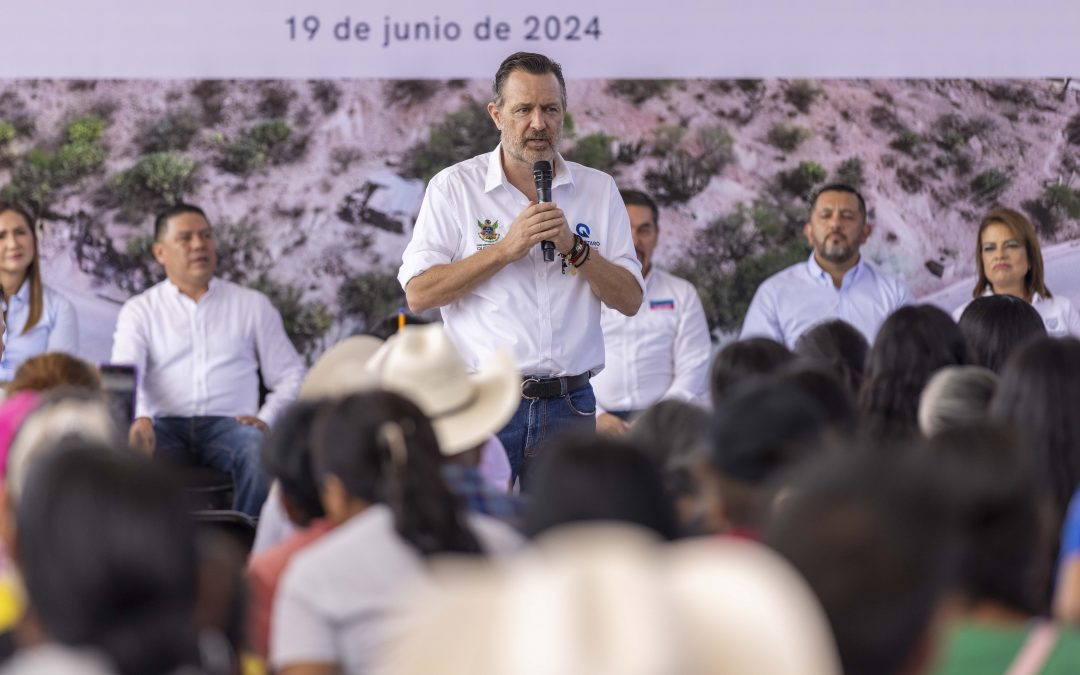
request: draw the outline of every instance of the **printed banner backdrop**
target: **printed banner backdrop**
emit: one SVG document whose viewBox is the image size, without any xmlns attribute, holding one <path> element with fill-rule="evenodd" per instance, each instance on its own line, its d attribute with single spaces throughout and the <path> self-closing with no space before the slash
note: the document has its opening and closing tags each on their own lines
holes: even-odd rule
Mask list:
<svg viewBox="0 0 1080 675">
<path fill-rule="evenodd" d="M 77 303 L 85 358 L 106 361 L 118 304 L 162 276 L 149 254 L 152 214 L 164 204 L 182 199 L 204 205 L 214 222 L 225 276 L 263 289 L 276 301 L 298 346 L 311 358 L 342 336 L 374 325 L 402 303 L 395 273 L 428 177 L 453 162 L 494 148 L 499 138 L 484 109 L 494 68 L 507 53 L 522 48 L 547 52 L 563 62 L 568 77 L 569 111 L 562 147 L 568 158 L 609 171 L 623 186 L 644 188 L 662 201 L 660 262 L 696 282 L 717 335 L 736 330 L 755 287 L 767 274 L 808 255 L 801 234 L 807 192 L 827 179 L 859 184 L 869 200 L 875 232 L 865 253 L 934 301 L 952 309 L 970 296 L 976 221 L 996 202 L 1023 209 L 1036 221 L 1047 249 L 1049 286 L 1080 301 L 1080 273 L 1073 241 L 1080 229 L 1080 102 L 1068 72 L 1080 73 L 1080 53 L 1068 31 L 1080 10 L 1062 3 L 1035 3 L 1020 16 L 1000 2 L 980 3 L 978 11 L 893 3 L 836 2 L 817 12 L 779 2 L 701 4 L 674 14 L 656 2 L 625 11 L 611 2 L 554 3 L 544 16 L 575 16 L 581 40 L 527 41 L 528 15 L 478 3 L 466 11 L 418 4 L 403 10 L 388 3 L 193 2 L 181 7 L 148 7 L 115 0 L 87 6 L 55 2 L 10 9 L 11 39 L 0 48 L 0 183 L 5 197 L 27 201 L 40 216 L 46 279 Z M 464 26 L 461 39 L 378 43 L 386 16 L 414 23 Z M 505 18 L 509 38 L 498 40 L 500 20 L 491 24 L 491 41 L 463 37 L 486 16 Z M 540 20 L 536 29 L 564 36 L 568 23 Z M 338 41 L 333 32 L 347 15 L 351 38 Z M 585 40 L 592 16 L 598 17 L 595 44 Z M 368 40 L 356 38 L 360 19 L 368 22 Z M 980 79 L 927 79 L 959 75 Z"/>
<path fill-rule="evenodd" d="M 811 2 L 784 0 L 693 0 L 681 3 L 658 0 L 553 0 L 538 4 L 372 0 L 190 0 L 180 3 L 157 3 L 132 0 L 45 0 L 10 4 L 4 11 L 5 38 L 0 44 L 0 78 L 486 78 L 503 56 L 519 49 L 544 52 L 565 63 L 575 78 L 887 77 L 1047 77 L 1080 72 L 1076 28 L 1080 23 L 1080 5 L 1072 0 L 1031 0 L 1020 5 L 1010 0 L 838 0 Z"/>
</svg>

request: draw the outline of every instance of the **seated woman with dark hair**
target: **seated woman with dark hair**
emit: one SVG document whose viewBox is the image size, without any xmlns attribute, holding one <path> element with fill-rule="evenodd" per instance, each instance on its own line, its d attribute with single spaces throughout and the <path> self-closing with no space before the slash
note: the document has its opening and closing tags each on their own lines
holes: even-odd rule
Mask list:
<svg viewBox="0 0 1080 675">
<path fill-rule="evenodd" d="M 998 208 L 987 214 L 980 223 L 976 241 L 975 259 L 977 271 L 977 281 L 972 293 L 973 298 L 989 295 L 1012 295 L 1030 304 L 1042 318 L 1048 334 L 1052 336 L 1080 335 L 1080 314 L 1068 299 L 1060 296 L 1053 296 L 1044 281 L 1044 264 L 1040 246 L 1033 224 L 1022 214 L 1009 208 Z M 954 318 L 959 318 L 967 307 L 967 303 L 953 312 Z"/>
<path fill-rule="evenodd" d="M 93 445 L 73 444 L 42 456 L 32 468 L 17 510 L 17 561 L 29 598 L 32 615 L 44 635 L 44 643 L 17 655 L 4 673 L 82 673 L 130 675 L 165 675 L 198 663 L 194 613 L 198 585 L 194 533 L 182 493 L 162 468 L 139 457 L 106 451 Z"/>
<path fill-rule="evenodd" d="M 1045 337 L 1047 332 L 1042 318 L 1030 304 L 1019 298 L 1009 295 L 991 295 L 977 298 L 970 302 L 960 315 L 958 325 L 970 348 L 973 363 L 1000 374 L 1009 355 L 1024 342 L 1035 337 Z"/>
<path fill-rule="evenodd" d="M 768 338 L 756 337 L 731 343 L 722 348 L 717 354 L 710 369 L 710 391 L 713 408 L 718 408 L 732 393 L 737 387 L 751 380 L 772 374 L 794 359 L 794 355 L 785 345 Z"/>
<path fill-rule="evenodd" d="M 858 406 L 863 418 L 864 428 L 872 439 L 887 441 L 903 440 L 918 436 L 917 413 L 921 392 L 932 375 L 942 367 L 969 364 L 968 347 L 955 322 L 942 310 L 930 305 L 911 305 L 900 308 L 887 318 L 876 337 L 868 357 L 864 381 L 859 395 Z"/>
<path fill-rule="evenodd" d="M 315 472 L 325 512 L 336 528 L 294 556 L 284 574 L 274 603 L 270 640 L 271 664 L 280 675 L 371 672 L 379 652 L 394 635 L 394 619 L 408 593 L 425 580 L 428 561 L 441 554 L 507 553 L 520 547 L 521 539 L 509 526 L 486 516 L 468 515 L 440 478 L 441 453 L 432 425 L 415 404 L 397 394 L 377 391 L 350 395 L 323 408 L 316 417 L 312 440 Z"/>
<path fill-rule="evenodd" d="M 846 386 L 851 396 L 855 397 L 860 389 L 864 372 L 866 359 L 870 346 L 865 336 L 851 324 L 839 319 L 833 319 L 816 325 L 799 337 L 793 350 L 797 356 L 819 367 L 828 368 L 836 374 L 842 384 Z"/>
</svg>

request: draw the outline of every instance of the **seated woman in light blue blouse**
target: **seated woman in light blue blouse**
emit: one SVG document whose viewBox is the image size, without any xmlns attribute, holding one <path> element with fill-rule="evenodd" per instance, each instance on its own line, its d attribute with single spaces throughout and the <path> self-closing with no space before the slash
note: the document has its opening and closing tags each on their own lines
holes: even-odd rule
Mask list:
<svg viewBox="0 0 1080 675">
<path fill-rule="evenodd" d="M 1044 265 L 1040 247 L 1033 225 L 1023 214 L 1009 208 L 996 208 L 981 220 L 976 242 L 976 264 L 978 277 L 972 298 L 993 294 L 1006 294 L 1015 296 L 1031 304 L 1042 318 L 1048 334 L 1054 337 L 1069 335 L 1080 337 L 1080 313 L 1067 298 L 1052 295 L 1044 283 Z M 970 301 L 954 311 L 953 318 L 958 320 Z"/>
<path fill-rule="evenodd" d="M 5 348 L 0 361 L 0 381 L 10 381 L 19 365 L 29 357 L 46 352 L 59 351 L 76 354 L 78 347 L 78 332 L 76 316 L 72 304 L 65 298 L 43 284 L 41 280 L 36 234 L 31 216 L 21 207 L 7 203 L 0 203 L 0 284 L 6 309 L 6 323 Z"/>
</svg>

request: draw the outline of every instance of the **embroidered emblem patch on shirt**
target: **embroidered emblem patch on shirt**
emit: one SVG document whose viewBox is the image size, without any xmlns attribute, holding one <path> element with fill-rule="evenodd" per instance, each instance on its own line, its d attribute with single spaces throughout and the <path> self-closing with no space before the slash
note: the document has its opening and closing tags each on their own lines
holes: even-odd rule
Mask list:
<svg viewBox="0 0 1080 675">
<path fill-rule="evenodd" d="M 649 306 L 650 310 L 675 310 L 675 303 L 673 299 L 661 299 L 659 300 L 649 300 Z"/>
<path fill-rule="evenodd" d="M 485 219 L 482 221 L 478 219 L 477 223 L 479 230 L 479 235 L 482 240 L 487 243 L 494 243 L 498 241 L 501 235 L 497 231 L 499 224 L 497 220 L 493 222 L 489 219 Z"/>
</svg>

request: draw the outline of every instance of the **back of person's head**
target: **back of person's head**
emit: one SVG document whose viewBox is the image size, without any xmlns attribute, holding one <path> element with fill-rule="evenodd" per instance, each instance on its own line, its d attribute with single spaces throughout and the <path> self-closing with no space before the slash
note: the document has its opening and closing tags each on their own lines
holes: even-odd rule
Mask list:
<svg viewBox="0 0 1080 675">
<path fill-rule="evenodd" d="M 270 476 L 277 480 L 281 488 L 281 495 L 290 519 L 299 526 L 306 526 L 314 519 L 322 517 L 325 513 L 320 498 L 319 488 L 312 471 L 312 450 L 311 437 L 316 417 L 323 403 L 315 401 L 296 402 L 284 412 L 273 429 L 267 441 L 262 447 L 262 459 L 264 468 Z"/>
<path fill-rule="evenodd" d="M 763 381 L 750 384 L 738 390 L 732 398 L 721 405 L 714 413 L 707 452 L 708 464 L 716 477 L 725 520 L 729 526 L 739 529 L 757 530 L 766 514 L 774 491 L 774 482 L 783 471 L 812 456 L 822 449 L 823 435 L 828 428 L 829 420 L 824 410 L 809 396 L 801 390 L 772 381 Z"/>
<path fill-rule="evenodd" d="M 1051 496 L 1057 524 L 1062 522 L 1070 500 L 1080 482 L 1080 416 L 1076 413 L 1080 400 L 1080 342 L 1073 338 L 1046 338 L 1034 338 L 1020 347 L 1007 362 L 990 407 L 991 416 L 1010 424 L 1027 452 L 1032 454 L 1035 465 L 1035 479 L 1039 493 Z"/>
<path fill-rule="evenodd" d="M 974 364 L 987 368 L 996 373 L 1001 372 L 1009 356 L 1024 342 L 1035 337 L 1044 337 L 1048 334 L 1040 314 L 1027 302 L 1010 294 L 983 296 L 975 299 L 966 307 L 959 320 L 958 325 L 971 350 L 971 357 Z"/>
<path fill-rule="evenodd" d="M 635 417 L 629 430 L 628 437 L 639 449 L 656 462 L 658 466 L 665 467 L 699 451 L 706 438 L 710 418 L 708 412 L 699 406 L 688 402 L 672 399 L 666 399 L 655 403 Z"/>
<path fill-rule="evenodd" d="M 16 371 L 13 379 L 6 387 L 9 395 L 23 391 L 30 391 L 42 393 L 59 388 L 81 388 L 99 392 L 102 387 L 101 378 L 97 368 L 81 359 L 63 352 L 50 352 L 30 357 L 23 362 Z"/>
<path fill-rule="evenodd" d="M 801 470 L 789 483 L 790 494 L 780 505 L 766 531 L 765 540 L 801 572 L 821 601 L 832 627 L 846 675 L 890 675 L 917 671 L 932 639 L 931 627 L 953 575 L 955 557 L 950 542 L 953 533 L 947 503 L 929 468 L 905 453 L 884 454 L 861 451 L 825 458 Z"/>
<path fill-rule="evenodd" d="M 773 382 L 781 388 L 790 387 L 800 390 L 817 403 L 826 416 L 830 431 L 838 438 L 848 437 L 855 432 L 858 420 L 853 395 L 833 371 L 820 366 L 796 361 L 784 368 L 773 377 Z"/>
<path fill-rule="evenodd" d="M 535 537 L 554 528 L 571 523 L 602 521 L 612 521 L 636 524 L 651 530 L 664 539 L 673 541 L 679 533 L 673 502 L 664 487 L 659 468 L 635 446 L 622 441 L 593 436 L 585 438 L 564 437 L 547 446 L 537 460 L 535 477 L 527 486 L 527 502 L 523 528 L 528 536 Z"/>
<path fill-rule="evenodd" d="M 989 602 L 1013 611 L 1034 615 L 1047 612 L 1045 601 L 1052 547 L 1047 523 L 1035 491 L 1030 456 L 1022 450 L 1008 428 L 983 422 L 977 425 L 953 426 L 930 438 L 927 449 L 929 460 L 949 487 L 949 497 L 956 510 L 964 542 L 959 575 L 959 586 L 971 606 Z"/>
<path fill-rule="evenodd" d="M 770 375 L 795 357 L 786 346 L 770 339 L 760 337 L 736 341 L 725 346 L 717 353 L 710 370 L 710 390 L 713 407 L 717 407 L 740 385 L 757 377 Z"/>
<path fill-rule="evenodd" d="M 6 491 L 13 502 L 18 502 L 26 478 L 33 463 L 41 456 L 46 454 L 60 442 L 70 438 L 99 443 L 109 447 L 116 447 L 121 444 L 115 424 L 107 404 L 101 394 L 81 389 L 58 389 L 41 398 L 35 408 L 25 419 L 12 440 L 8 453 L 4 477 Z"/>
<path fill-rule="evenodd" d="M 992 370 L 979 366 L 948 366 L 940 370 L 931 377 L 920 396 L 918 412 L 918 421 L 921 432 L 928 437 L 954 427 L 971 425 L 987 417 L 990 404 L 998 384 L 998 377 Z"/>
<path fill-rule="evenodd" d="M 466 525 L 462 509 L 440 476 L 441 453 L 431 423 L 414 403 L 399 395 L 382 391 L 372 391 L 352 395 L 329 404 L 317 415 L 312 439 L 316 468 L 327 513 L 334 514 L 327 501 L 328 491 L 343 492 L 343 497 L 373 504 L 385 504 L 392 512 L 397 533 L 424 557 L 445 552 L 479 553 L 481 546 Z"/>
<path fill-rule="evenodd" d="M 683 541 L 665 546 L 638 529 L 609 524 L 561 528 L 544 537 L 535 547 L 495 570 L 476 565 L 437 568 L 435 578 L 415 599 L 407 612 L 409 631 L 386 652 L 387 675 L 667 675 L 839 675 L 839 662 L 824 616 L 810 589 L 789 564 L 764 546 L 736 539 Z"/>
<path fill-rule="evenodd" d="M 33 612 L 49 640 L 72 647 L 90 648 L 108 655 L 120 675 L 152 675 L 170 673 L 197 660 L 193 620 L 196 591 L 196 560 L 192 528 L 181 491 L 164 469 L 142 458 L 70 441 L 35 463 L 17 511 L 17 558 Z"/>
<path fill-rule="evenodd" d="M 664 484 L 675 503 L 682 533 L 687 534 L 700 532 L 704 526 L 701 493 L 701 463 L 708 435 L 710 417 L 707 411 L 696 404 L 669 399 L 657 402 L 635 418 L 627 438 L 653 460 L 660 469 Z"/>
<path fill-rule="evenodd" d="M 886 319 L 876 337 L 868 358 L 866 371 L 858 402 L 864 425 L 871 437 L 880 440 L 909 438 L 918 435 L 917 413 L 920 395 L 929 378 L 940 368 L 952 365 L 964 365 L 969 363 L 968 347 L 955 322 L 942 310 L 932 305 L 910 305 L 899 308 Z"/>
<path fill-rule="evenodd" d="M 816 324 L 797 339 L 794 349 L 796 355 L 822 367 L 832 370 L 847 388 L 853 398 L 861 387 L 867 355 L 870 348 L 869 342 L 861 332 L 850 324 L 840 319 L 833 319 Z"/>
</svg>

